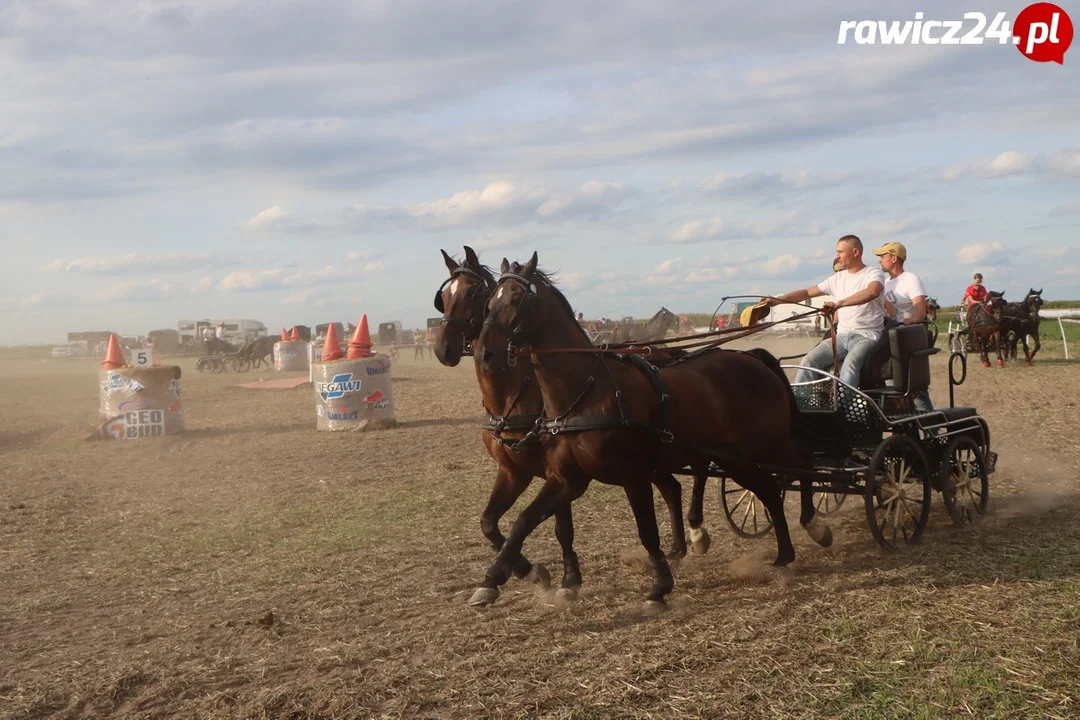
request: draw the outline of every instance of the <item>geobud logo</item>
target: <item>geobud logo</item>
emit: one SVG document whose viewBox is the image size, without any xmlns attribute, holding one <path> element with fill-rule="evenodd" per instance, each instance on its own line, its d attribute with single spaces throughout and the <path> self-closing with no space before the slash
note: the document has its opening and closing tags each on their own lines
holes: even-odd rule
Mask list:
<svg viewBox="0 0 1080 720">
<path fill-rule="evenodd" d="M 973 45 L 996 41 L 1001 45 L 1011 42 L 1027 58 L 1036 62 L 1056 62 L 1062 65 L 1065 53 L 1071 45 L 1074 31 L 1071 19 L 1065 10 L 1053 3 L 1039 2 L 1024 8 L 1011 25 L 1005 12 L 999 12 L 989 23 L 985 14 L 977 11 L 964 13 L 962 20 L 948 20 L 926 19 L 923 12 L 916 12 L 913 20 L 898 21 L 870 20 L 840 21 L 838 44 L 846 44 L 850 37 L 856 44 Z"/>
</svg>

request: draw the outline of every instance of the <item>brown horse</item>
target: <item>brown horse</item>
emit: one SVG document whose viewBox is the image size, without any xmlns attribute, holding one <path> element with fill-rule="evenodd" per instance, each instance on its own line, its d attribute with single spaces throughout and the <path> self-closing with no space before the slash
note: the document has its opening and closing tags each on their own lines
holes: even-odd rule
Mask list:
<svg viewBox="0 0 1080 720">
<path fill-rule="evenodd" d="M 614 343 L 649 342 L 664 339 L 671 328 L 678 325 L 678 317 L 664 306 L 659 311 L 648 321 L 642 326 L 636 326 L 630 323 L 619 326 L 617 330 L 612 333 L 609 342 Z"/>
<path fill-rule="evenodd" d="M 974 303 L 967 309 L 966 320 L 967 326 L 961 333 L 968 333 L 980 355 L 984 367 L 990 367 L 988 352 L 992 346 L 997 355 L 997 366 L 1004 366 L 1001 331 L 1002 311 L 1005 304 L 1003 298 L 1004 292 L 990 291 L 988 298 L 985 303 Z"/>
<path fill-rule="evenodd" d="M 1018 342 L 1022 342 L 1025 354 L 1026 364 L 1030 366 L 1041 345 L 1039 334 L 1039 327 L 1041 320 L 1038 313 L 1043 304 L 1042 289 L 1036 290 L 1032 288 L 1021 303 L 1005 303 L 1002 313 L 1001 333 L 1008 343 L 1007 357 L 1016 360 Z M 1027 339 L 1030 335 L 1034 340 L 1034 349 L 1029 351 Z"/>
<path fill-rule="evenodd" d="M 523 357 L 521 361 L 489 375 L 481 372 L 477 364 L 477 378 L 488 418 L 482 433 L 482 442 L 498 466 L 494 487 L 481 517 L 481 531 L 497 552 L 503 548 L 505 540 L 498 525 L 500 519 L 536 477 L 545 477 L 544 451 L 537 436 L 529 433 L 543 412 L 543 402 L 530 361 Z M 436 338 L 434 352 L 440 362 L 450 368 L 458 365 L 467 348 L 480 334 L 484 317 L 484 307 L 497 282 L 488 268 L 481 264 L 474 250 L 466 245 L 464 262 L 459 263 L 443 251 L 443 258 L 451 275 L 435 295 L 435 308 L 444 314 Z M 566 503 L 556 508 L 556 535 L 563 552 L 563 579 L 558 595 L 564 599 L 574 599 L 582 582 L 578 559 L 573 547 L 574 533 L 570 503 Z M 686 546 L 682 515 L 681 486 L 671 474 L 658 474 L 653 480 L 669 509 L 673 538 L 672 557 L 685 557 Z M 513 561 L 512 572 L 516 578 L 528 577 L 546 586 L 551 577 L 542 564 L 533 565 L 521 554 Z M 487 604 L 495 599 L 485 592 L 470 600 L 470 604 Z"/>
<path fill-rule="evenodd" d="M 632 359 L 598 354 L 575 319 L 569 302 L 537 267 L 536 252 L 527 264 L 511 266 L 504 258 L 496 291 L 487 304 L 484 326 L 473 348 L 482 372 L 490 377 L 519 359 L 518 345 L 529 349 L 547 418 L 541 423 L 546 472 L 544 486 L 514 524 L 509 536 L 476 592 L 476 596 L 497 598 L 499 586 L 506 582 L 528 535 L 560 506 L 582 496 L 592 479 L 623 487 L 636 520 L 640 541 L 648 554 L 654 580 L 648 601 L 663 603 L 675 584 L 661 549 L 650 484 L 655 472 L 674 472 L 690 466 L 700 475 L 713 459 L 722 459 L 725 471 L 762 500 L 772 516 L 779 549 L 775 565 L 786 566 L 796 557 L 783 510 L 780 483 L 762 465 L 809 469 L 809 457 L 796 447 L 793 431 L 799 415 L 790 386 L 778 363 L 767 354 L 713 351 L 684 356 L 652 374 Z M 802 483 L 803 526 L 816 526 L 822 545 L 832 541 L 815 517 L 809 484 Z"/>
</svg>

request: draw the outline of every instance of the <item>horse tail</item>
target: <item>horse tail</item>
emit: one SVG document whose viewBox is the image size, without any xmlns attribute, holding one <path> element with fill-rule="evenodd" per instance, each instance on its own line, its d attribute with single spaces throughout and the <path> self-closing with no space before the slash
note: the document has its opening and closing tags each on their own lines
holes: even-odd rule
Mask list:
<svg viewBox="0 0 1080 720">
<path fill-rule="evenodd" d="M 780 378 L 788 394 L 790 418 L 793 442 L 800 455 L 804 455 L 806 432 L 805 419 L 799 410 L 797 402 L 791 383 L 776 357 L 763 348 L 754 348 L 746 351 L 746 353 L 755 357 Z"/>
</svg>

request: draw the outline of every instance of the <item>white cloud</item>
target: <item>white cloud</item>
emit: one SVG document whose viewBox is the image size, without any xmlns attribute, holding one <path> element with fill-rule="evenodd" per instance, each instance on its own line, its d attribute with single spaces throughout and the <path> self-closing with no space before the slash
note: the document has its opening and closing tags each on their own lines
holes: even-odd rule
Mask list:
<svg viewBox="0 0 1080 720">
<path fill-rule="evenodd" d="M 218 287 L 223 290 L 242 291 L 273 289 L 282 287 L 281 277 L 283 273 L 278 268 L 269 270 L 257 271 L 242 270 L 231 272 L 223 278 Z"/>
<path fill-rule="evenodd" d="M 0 299 L 0 309 L 6 312 L 17 312 L 35 308 L 41 305 L 46 297 L 45 293 L 35 293 L 29 295 L 18 297 L 11 297 Z"/>
<path fill-rule="evenodd" d="M 790 170 L 777 173 L 770 173 L 758 171 L 741 173 L 733 173 L 721 172 L 704 180 L 701 185 L 702 191 L 708 194 L 748 195 L 778 191 L 790 195 L 795 191 L 804 191 L 836 185 L 849 178 L 847 173 L 814 173 L 808 170 Z"/>
<path fill-rule="evenodd" d="M 972 265 L 978 263 L 993 265 L 999 265 L 1006 264 L 1009 258 L 1009 254 L 1005 245 L 1000 240 L 989 243 L 975 243 L 963 246 L 956 253 L 957 262 L 966 265 Z"/>
<path fill-rule="evenodd" d="M 177 293 L 174 285 L 159 278 L 154 278 L 150 280 L 119 283 L 105 287 L 95 293 L 96 299 L 107 302 L 120 301 L 130 301 L 151 302 L 169 299 Z"/>
<path fill-rule="evenodd" d="M 69 262 L 60 257 L 38 268 L 46 272 L 65 272 L 98 275 L 157 272 L 182 272 L 200 268 L 212 264 L 226 264 L 230 262 L 224 258 L 207 253 L 197 254 L 179 254 L 175 253 L 153 254 L 128 253 L 123 255 L 104 257 L 88 257 L 76 259 Z"/>
<path fill-rule="evenodd" d="M 994 179 L 1018 176 L 1028 176 L 1048 178 L 1080 178 L 1080 147 L 1069 147 L 1046 153 L 1025 154 L 1018 151 L 1006 151 L 994 157 L 955 164 L 947 167 L 941 173 L 942 178 L 948 181 L 953 181 L 969 176 L 987 179 Z"/>
<path fill-rule="evenodd" d="M 769 277 L 781 277 L 790 276 L 799 270 L 802 265 L 802 260 L 790 254 L 785 254 L 769 260 L 764 263 L 765 274 Z"/>
<path fill-rule="evenodd" d="M 207 275 L 200 278 L 197 284 L 193 286 L 191 292 L 194 294 L 201 294 L 209 292 L 213 289 L 214 281 L 212 276 Z"/>
<path fill-rule="evenodd" d="M 664 274 L 679 270 L 682 267 L 683 261 L 681 257 L 662 261 L 655 269 L 654 272 L 660 274 Z"/>
<path fill-rule="evenodd" d="M 789 237 L 804 237 L 820 235 L 822 231 L 821 226 L 815 223 L 803 223 L 799 221 L 797 212 L 792 211 L 778 216 L 771 216 L 755 222 L 734 222 L 718 217 L 707 220 L 694 220 L 685 223 L 668 235 L 664 243 L 685 244 L 719 240 L 744 240 L 762 238 Z"/>
<path fill-rule="evenodd" d="M 364 271 L 368 273 L 374 273 L 381 272 L 385 270 L 384 262 L 380 260 L 380 261 L 369 262 L 364 265 Z"/>
<path fill-rule="evenodd" d="M 272 234 L 302 234 L 309 233 L 317 229 L 317 225 L 313 222 L 298 220 L 291 212 L 280 206 L 274 205 L 258 213 L 243 224 L 243 228 L 248 232 L 267 235 Z"/>
</svg>

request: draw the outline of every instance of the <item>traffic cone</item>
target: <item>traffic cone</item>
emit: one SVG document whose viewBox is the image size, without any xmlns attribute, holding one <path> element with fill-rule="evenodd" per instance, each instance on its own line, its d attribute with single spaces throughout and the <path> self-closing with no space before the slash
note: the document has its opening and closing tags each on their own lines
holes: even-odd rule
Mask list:
<svg viewBox="0 0 1080 720">
<path fill-rule="evenodd" d="M 289 335 L 285 328 L 283 327 L 282 326 L 280 340 L 283 341 L 289 341 Z"/>
<path fill-rule="evenodd" d="M 328 328 L 323 348 L 321 361 L 326 362 L 340 360 L 346 356 L 342 349 L 340 341 L 337 335 L 335 326 L 332 322 Z"/>
<path fill-rule="evenodd" d="M 351 340 L 348 345 L 348 359 L 357 359 L 371 357 L 372 353 L 371 350 L 372 346 L 368 324 L 367 315 L 363 314 Z"/>
<path fill-rule="evenodd" d="M 125 363 L 124 357 L 115 334 L 110 334 L 110 338 L 106 356 L 102 364 L 102 369 L 109 370 L 118 369 L 124 367 Z"/>
<path fill-rule="evenodd" d="M 293 326 L 291 334 L 289 338 L 290 341 L 297 342 L 301 341 L 302 339 L 296 327 L 297 326 Z"/>
</svg>

